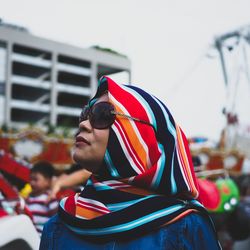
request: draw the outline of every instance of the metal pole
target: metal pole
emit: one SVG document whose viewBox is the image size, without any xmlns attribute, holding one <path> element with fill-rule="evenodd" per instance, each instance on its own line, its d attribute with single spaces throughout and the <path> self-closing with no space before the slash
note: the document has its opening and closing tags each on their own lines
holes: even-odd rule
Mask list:
<svg viewBox="0 0 250 250">
<path fill-rule="evenodd" d="M 217 38 L 215 41 L 215 45 L 218 50 L 220 56 L 221 66 L 222 64 L 222 69 L 224 80 L 226 87 L 228 84 L 228 77 L 226 68 L 225 61 L 222 49 L 222 43 L 220 38 Z"/>
</svg>

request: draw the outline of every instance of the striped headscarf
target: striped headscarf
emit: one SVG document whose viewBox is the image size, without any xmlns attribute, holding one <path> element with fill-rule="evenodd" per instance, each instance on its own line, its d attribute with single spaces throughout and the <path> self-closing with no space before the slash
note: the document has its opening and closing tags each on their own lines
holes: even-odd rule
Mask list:
<svg viewBox="0 0 250 250">
<path fill-rule="evenodd" d="M 109 100 L 114 106 L 116 111 L 151 123 L 153 127 L 143 123 L 117 115 L 115 122 L 110 128 L 109 139 L 103 163 L 97 176 L 92 176 L 82 192 L 74 196 L 63 199 L 60 204 L 59 214 L 69 229 L 80 235 L 90 238 L 108 238 L 130 236 L 136 233 L 145 233 L 173 222 L 194 211 L 203 211 L 201 204 L 195 200 L 198 196 L 197 185 L 187 140 L 182 130 L 174 120 L 168 109 L 160 100 L 137 87 L 128 85 L 120 85 L 107 77 L 103 77 L 99 82 L 97 93 L 89 102 L 89 106 L 93 105 L 100 96 L 107 92 Z"/>
</svg>

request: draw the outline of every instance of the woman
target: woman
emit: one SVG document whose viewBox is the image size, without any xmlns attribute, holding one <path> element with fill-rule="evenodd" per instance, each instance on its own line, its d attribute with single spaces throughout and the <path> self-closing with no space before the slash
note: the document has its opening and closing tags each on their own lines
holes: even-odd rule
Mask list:
<svg viewBox="0 0 250 250">
<path fill-rule="evenodd" d="M 158 99 L 137 87 L 131 86 L 119 85 L 106 76 L 100 80 L 97 93 L 83 110 L 80 117 L 79 130 L 76 139 L 73 157 L 75 161 L 93 173 L 83 191 L 73 197 L 68 197 L 61 201 L 58 216 L 54 217 L 46 226 L 43 233 L 40 249 L 166 249 L 220 249 L 213 226 L 206 211 L 200 203 L 194 199 L 198 196 L 197 186 L 187 142 L 185 136 L 164 104 Z"/>
</svg>

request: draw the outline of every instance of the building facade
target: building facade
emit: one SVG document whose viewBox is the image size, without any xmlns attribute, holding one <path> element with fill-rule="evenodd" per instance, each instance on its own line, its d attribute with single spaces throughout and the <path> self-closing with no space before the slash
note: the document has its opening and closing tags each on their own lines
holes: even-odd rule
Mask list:
<svg viewBox="0 0 250 250">
<path fill-rule="evenodd" d="M 37 37 L 24 30 L 20 30 L 0 25 L 0 126 L 6 125 L 7 127 L 19 128 L 31 124 L 37 126 L 44 126 L 49 125 L 67 127 L 75 127 L 78 121 L 78 117 L 82 108 L 93 94 L 97 87 L 97 83 L 100 76 L 105 75 L 115 76 L 122 74 L 126 78 L 126 82 L 130 82 L 130 63 L 129 59 L 123 56 L 91 48 L 85 49 Z"/>
</svg>

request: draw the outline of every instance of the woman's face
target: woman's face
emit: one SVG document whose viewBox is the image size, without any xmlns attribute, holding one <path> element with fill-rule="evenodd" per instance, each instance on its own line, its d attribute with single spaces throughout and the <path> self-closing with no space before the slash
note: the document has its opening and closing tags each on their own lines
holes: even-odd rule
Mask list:
<svg viewBox="0 0 250 250">
<path fill-rule="evenodd" d="M 73 159 L 83 167 L 92 173 L 96 173 L 100 167 L 104 157 L 108 141 L 109 135 L 109 128 L 105 129 L 96 129 L 91 126 L 89 120 L 84 120 L 79 125 L 79 132 L 76 137 L 75 145 L 73 153 Z M 109 95 L 105 94 L 98 99 L 96 103 L 104 101 L 108 101 L 108 96 Z"/>
</svg>

